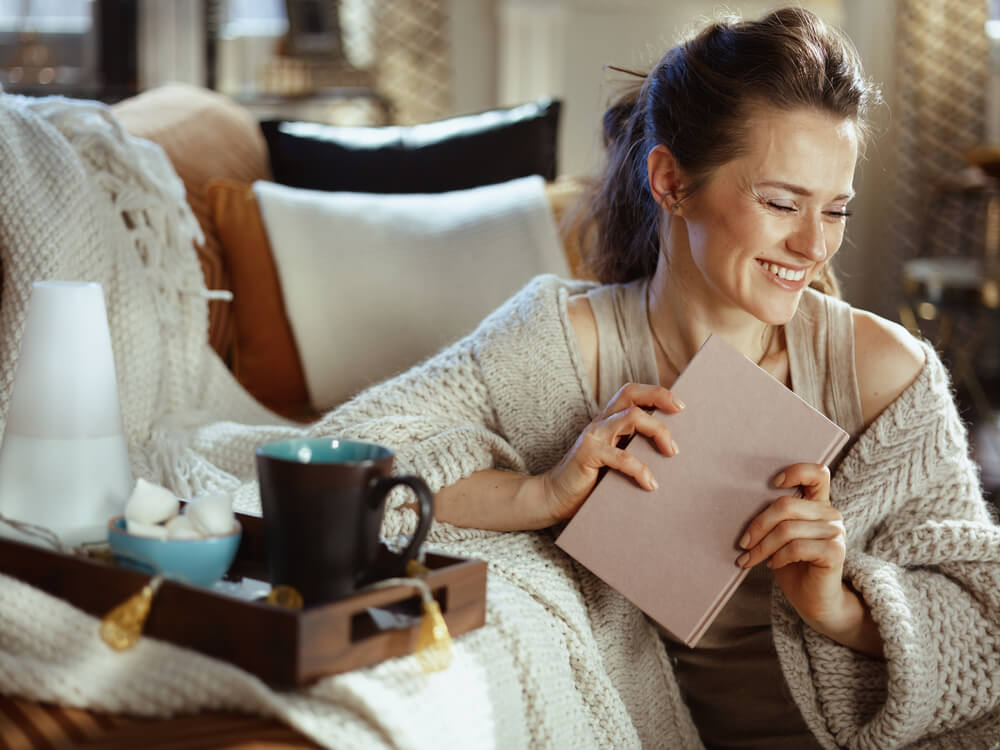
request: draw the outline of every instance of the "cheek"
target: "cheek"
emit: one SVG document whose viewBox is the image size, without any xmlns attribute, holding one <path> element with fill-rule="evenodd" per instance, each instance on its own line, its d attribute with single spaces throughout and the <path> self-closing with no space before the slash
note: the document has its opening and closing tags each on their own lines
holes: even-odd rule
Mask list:
<svg viewBox="0 0 1000 750">
<path fill-rule="evenodd" d="M 761 242 L 767 235 L 766 227 L 762 226 L 759 217 L 747 212 L 728 211 L 714 213 L 710 217 L 694 222 L 689 235 L 692 251 L 704 257 L 721 254 L 728 257 L 734 256 L 742 250 L 760 250 Z"/>
<path fill-rule="evenodd" d="M 830 260 L 838 251 L 842 243 L 845 231 L 845 224 L 836 224 L 826 234 L 826 252 L 827 260 Z"/>
</svg>

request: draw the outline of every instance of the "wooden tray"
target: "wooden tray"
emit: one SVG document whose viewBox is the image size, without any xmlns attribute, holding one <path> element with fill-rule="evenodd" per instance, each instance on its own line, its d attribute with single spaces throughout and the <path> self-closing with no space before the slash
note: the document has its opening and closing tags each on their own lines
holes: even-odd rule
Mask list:
<svg viewBox="0 0 1000 750">
<path fill-rule="evenodd" d="M 166 579 L 156 593 L 143 633 L 234 664 L 277 687 L 296 687 L 328 675 L 348 671 L 412 652 L 415 648 L 418 623 L 391 628 L 380 627 L 380 613 L 406 617 L 420 612 L 420 598 L 414 587 L 403 586 L 363 592 L 338 602 L 294 611 Z M 149 575 L 97 560 L 71 556 L 13 540 L 0 538 L 0 571 L 58 597 L 99 618 L 146 585 Z M 486 562 L 427 552 L 423 563 L 431 570 L 425 578 L 440 606 L 452 637 L 482 626 L 485 620 Z M 242 541 L 227 579 L 238 581 L 245 577 L 267 582 L 261 518 L 237 513 L 243 528 Z"/>
</svg>

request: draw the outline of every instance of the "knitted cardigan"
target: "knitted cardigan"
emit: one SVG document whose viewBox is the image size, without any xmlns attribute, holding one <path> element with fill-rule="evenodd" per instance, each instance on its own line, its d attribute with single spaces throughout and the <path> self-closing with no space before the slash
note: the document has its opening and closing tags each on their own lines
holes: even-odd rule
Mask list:
<svg viewBox="0 0 1000 750">
<path fill-rule="evenodd" d="M 987 509 L 944 367 L 931 347 L 922 343 L 927 363 L 913 384 L 860 436 L 833 476 L 830 498 L 844 516 L 848 548 L 844 575 L 866 600 L 884 641 L 884 663 L 840 645 L 805 626 L 777 587 L 771 600 L 775 644 L 789 687 L 811 730 L 825 747 L 889 748 L 908 745 L 934 747 L 993 747 L 1000 743 L 1000 532 Z M 561 458 L 599 409 L 589 391 L 566 311 L 566 297 L 583 286 L 541 276 L 482 324 L 475 333 L 416 369 L 368 391 L 327 417 L 320 425 L 325 431 L 383 441 L 398 448 L 403 468 L 424 475 L 435 490 L 488 465 L 532 474 L 546 470 Z M 637 628 L 629 612 L 601 610 L 613 597 L 584 571 L 578 570 L 594 623 Z M 676 727 L 685 737 L 672 736 L 662 746 L 681 747 L 693 742 L 685 710 Z M 466 538 L 472 533 L 438 524 L 434 539 Z M 676 683 L 668 672 L 669 696 L 676 696 Z"/>
<path fill-rule="evenodd" d="M 566 297 L 587 285 L 540 276 L 483 322 L 475 332 L 395 379 L 373 387 L 309 427 L 286 424 L 253 404 L 206 345 L 207 306 L 191 240 L 197 229 L 162 151 L 125 135 L 103 107 L 50 100 L 32 101 L 0 95 L 3 154 L 0 211 L 3 290 L 0 312 L 0 407 L 5 415 L 31 280 L 38 278 L 91 278 L 105 286 L 126 426 L 136 475 L 165 484 L 182 496 L 227 488 L 242 510 L 259 510 L 252 449 L 262 441 L 290 436 L 328 434 L 379 441 L 397 449 L 397 471 L 422 475 L 434 491 L 487 466 L 535 474 L 555 464 L 596 412 L 566 312 Z M 428 676 L 411 656 L 394 659 L 289 692 L 276 692 L 240 669 L 146 637 L 131 652 L 113 653 L 98 640 L 96 619 L 0 573 L 0 692 L 104 711 L 160 716 L 203 710 L 236 710 L 280 717 L 329 748 L 702 747 L 655 629 L 639 611 L 556 548 L 550 531 L 507 533 L 462 529 L 436 522 L 428 542 L 451 553 L 487 559 L 490 566 L 485 626 L 456 639 L 453 666 Z M 988 516 L 944 369 L 928 346 L 926 366 L 915 382 L 862 434 L 836 471 L 831 492 L 848 529 L 847 576 L 867 601 L 885 642 L 885 662 L 857 654 L 806 628 L 778 591 L 773 598 L 774 638 L 785 676 L 807 723 L 825 747 L 990 747 L 1000 742 L 1000 532 Z M 414 526 L 403 495 L 392 496 L 383 532 L 392 537 Z"/>
</svg>

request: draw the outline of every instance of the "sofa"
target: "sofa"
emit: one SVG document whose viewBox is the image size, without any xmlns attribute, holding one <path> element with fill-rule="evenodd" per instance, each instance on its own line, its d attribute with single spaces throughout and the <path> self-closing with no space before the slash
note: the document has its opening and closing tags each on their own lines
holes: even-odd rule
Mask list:
<svg viewBox="0 0 1000 750">
<path fill-rule="evenodd" d="M 409 318 L 395 320 L 404 337 L 385 337 L 355 316 L 392 309 L 414 289 L 432 304 L 500 271 L 532 269 L 540 259 L 523 248 L 548 248 L 542 262 L 570 270 L 543 178 L 516 178 L 494 187 L 443 192 L 444 207 L 424 194 L 378 199 L 367 193 L 290 187 L 266 181 L 222 183 L 249 210 L 235 228 L 260 222 L 280 296 L 269 301 L 240 289 L 238 269 L 247 246 L 224 239 L 218 212 L 201 229 L 187 203 L 200 195 L 212 206 L 212 184 L 185 190 L 163 148 L 125 135 L 120 120 L 94 104 L 0 96 L 4 201 L 0 201 L 0 248 L 3 276 L 0 315 L 0 372 L 10 375 L 25 317 L 31 280 L 85 278 L 104 283 L 126 434 L 135 475 L 161 482 L 180 498 L 229 491 L 239 510 L 259 509 L 253 450 L 264 441 L 306 435 L 362 437 L 395 446 L 397 471 L 420 474 L 435 489 L 492 464 L 516 471 L 542 470 L 560 457 L 539 450 L 536 429 L 519 430 L 525 453 L 505 460 L 488 429 L 471 436 L 466 416 L 446 414 L 415 440 L 400 438 L 398 419 L 376 419 L 382 429 L 353 432 L 356 412 L 381 399 L 376 413 L 398 414 L 392 403 L 420 392 L 424 370 L 465 366 L 450 350 L 407 376 L 412 391 L 381 387 L 305 426 L 262 407 L 239 382 L 247 351 L 238 339 L 223 359 L 210 347 L 208 299 L 232 296 L 253 307 L 279 304 L 284 316 L 269 315 L 257 324 L 283 323 L 290 333 L 305 385 L 302 412 L 321 411 L 363 383 L 339 379 L 348 367 L 322 368 L 324 349 L 337 351 L 346 365 L 374 354 L 360 375 L 373 380 L 407 364 L 395 358 L 406 340 L 426 327 Z M 428 672 L 412 654 L 321 679 L 304 689 L 280 690 L 225 662 L 148 636 L 124 652 L 112 652 L 97 636 L 105 607 L 91 615 L 8 574 L 0 574 L 0 733 L 7 746 L 218 747 L 254 741 L 303 746 L 301 737 L 281 735 L 280 718 L 322 746 L 337 748 L 617 748 L 702 746 L 661 639 L 647 617 L 553 544 L 554 531 L 494 532 L 434 523 L 426 539 L 441 551 L 488 562 L 485 623 L 454 639 L 452 662 L 442 671 Z M 973 712 L 993 699 L 977 687 L 996 670 L 974 649 L 951 663 L 950 680 L 925 690 L 938 661 L 909 660 L 912 613 L 935 620 L 935 603 L 916 611 L 894 599 L 878 612 L 894 623 L 888 669 L 808 629 L 779 595 L 775 600 L 775 642 L 792 685 L 813 704 L 811 727 L 827 726 L 826 740 L 892 746 L 968 713 L 951 696 L 970 697 Z M 941 563 L 964 571 L 954 581 L 981 581 L 979 550 L 997 550 L 996 537 L 974 522 L 929 532 L 962 534 Z M 377 246 L 383 274 L 400 245 L 428 250 L 402 279 L 368 278 L 364 263 L 343 277 L 322 250 L 340 247 L 345 264 Z M 957 503 L 976 498 L 978 490 L 970 463 L 958 460 L 944 480 L 906 472 L 898 493 L 959 487 Z M 514 304 L 489 322 L 505 321 L 504 335 L 572 336 L 567 326 Z M 204 227 L 217 231 L 229 284 L 206 283 Z M 238 152 L 237 139 L 207 107 L 194 117 L 194 129 L 212 131 L 215 151 Z M 191 612 L 185 622 L 216 639 L 237 639 L 249 623 L 229 624 Z M 414 513 L 405 502 L 388 502 L 382 530 L 390 539 L 411 530 Z M 942 742 L 965 747 L 994 727 L 986 714 Z M 910 565 L 925 528 L 904 529 L 897 567 Z M 841 469 L 848 497 L 867 497 L 868 471 Z M 455 244 L 467 228 L 489 226 L 501 233 L 501 256 L 488 252 L 490 231 Z M 544 359 L 522 369 L 542 392 L 554 382 Z M 326 345 L 331 336 L 354 329 L 370 333 L 355 349 Z M 468 351 L 477 369 L 503 373 L 487 348 Z M 490 226 L 490 212 L 466 213 L 466 200 L 480 210 L 497 199 L 511 208 Z M 961 425 L 953 412 L 943 439 L 963 444 Z M 947 402 L 947 382 L 938 366 L 931 389 Z M 986 619 L 975 617 L 968 633 L 981 641 L 988 631 Z M 549 276 L 529 284 L 526 295 L 557 286 Z M 859 551 L 862 584 L 870 585 L 869 557 Z M 357 306 L 344 317 L 330 313 L 344 298 Z M 321 321 L 318 333 L 303 326 L 301 299 L 308 299 L 306 322 Z M 10 380 L 0 383 L 0 405 L 10 404 Z M 180 138 L 187 128 L 175 124 L 161 137 Z M 567 280 L 558 287 L 583 291 L 588 284 Z M 194 164 L 201 169 L 217 154 L 211 149 Z M 446 239 L 459 250 L 435 257 Z M 169 120 L 170 107 L 162 107 L 153 121 Z M 243 116 L 244 130 L 257 139 L 253 123 Z M 234 712 L 271 719 L 233 718 Z"/>
<path fill-rule="evenodd" d="M 232 290 L 234 298 L 210 301 L 208 336 L 211 345 L 229 365 L 240 382 L 261 403 L 279 414 L 306 422 L 350 393 L 347 389 L 334 402 L 310 403 L 303 363 L 289 315 L 273 253 L 252 184 L 256 181 L 272 181 L 307 189 L 389 193 L 442 192 L 446 189 L 472 188 L 490 181 L 489 167 L 479 166 L 470 177 L 464 174 L 477 153 L 497 152 L 515 143 L 522 155 L 508 151 L 498 163 L 507 165 L 494 179 L 525 175 L 532 169 L 544 175 L 544 192 L 565 258 L 543 260 L 537 269 L 583 277 L 574 204 L 584 184 L 578 177 L 556 177 L 554 149 L 558 131 L 558 106 L 543 102 L 544 111 L 530 110 L 527 117 L 500 125 L 504 135 L 463 137 L 455 132 L 457 127 L 478 128 L 478 124 L 450 127 L 439 155 L 420 155 L 425 149 L 411 149 L 409 177 L 399 175 L 400 150 L 335 148 L 320 138 L 306 140 L 306 153 L 288 155 L 290 138 L 279 134 L 280 121 L 257 122 L 249 112 L 222 94 L 189 85 L 168 84 L 115 104 L 112 111 L 131 134 L 158 143 L 164 150 L 184 184 L 188 202 L 205 237 L 195 246 L 208 290 Z M 404 358 L 385 363 L 377 357 L 366 363 L 375 381 L 433 352 L 433 341 Z M 483 121 L 487 129 L 498 129 L 496 120 L 512 110 L 500 110 L 460 119 Z M 379 210 L 386 202 L 374 197 L 362 210 Z M 492 302 L 517 288 L 508 284 Z M 446 283 L 460 286 L 465 280 L 457 275 Z M 412 283 L 426 286 L 432 279 L 415 278 Z M 385 177 L 386 186 L 380 190 L 376 180 Z M 518 278 L 526 279 L 533 269 L 527 269 Z M 450 170 L 456 177 L 438 176 Z M 470 319 L 481 317 L 477 308 Z"/>
<path fill-rule="evenodd" d="M 270 151 L 273 145 L 258 122 L 238 104 L 212 91 L 174 83 L 144 93 L 115 105 L 112 113 L 130 134 L 156 143 L 163 149 L 184 185 L 187 202 L 198 221 L 202 236 L 194 245 L 207 290 L 217 293 L 208 305 L 207 340 L 248 392 L 270 411 L 294 422 L 306 422 L 337 401 L 320 404 L 312 399 L 278 267 L 254 183 L 275 178 Z M 89 711 L 0 695 L 0 746 L 61 747 L 76 744 L 98 747 L 177 747 L 317 747 L 312 741 L 277 720 L 218 712 L 154 720 Z M 583 186 L 578 179 L 556 178 L 553 164 L 542 187 L 547 212 L 540 226 L 556 233 L 562 255 L 545 259 L 540 269 L 582 276 L 573 207 Z M 386 377 L 406 365 L 397 358 L 381 361 L 387 350 L 376 347 L 365 365 L 370 380 Z M 406 354 L 411 361 L 432 354 L 429 343 L 424 350 Z M 462 277 L 445 278 L 446 285 L 463 285 Z M 431 282 L 415 278 L 410 281 L 418 287 Z"/>
</svg>

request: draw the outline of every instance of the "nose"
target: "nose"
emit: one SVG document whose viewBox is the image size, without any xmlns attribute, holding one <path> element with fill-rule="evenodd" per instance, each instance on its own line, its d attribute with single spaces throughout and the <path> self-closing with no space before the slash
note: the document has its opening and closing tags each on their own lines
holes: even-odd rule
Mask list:
<svg viewBox="0 0 1000 750">
<path fill-rule="evenodd" d="M 802 216 L 799 224 L 787 240 L 787 246 L 793 252 L 803 256 L 812 261 L 817 262 L 825 260 L 827 256 L 826 229 L 822 216 L 812 215 L 807 213 Z"/>
</svg>

